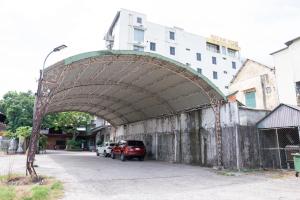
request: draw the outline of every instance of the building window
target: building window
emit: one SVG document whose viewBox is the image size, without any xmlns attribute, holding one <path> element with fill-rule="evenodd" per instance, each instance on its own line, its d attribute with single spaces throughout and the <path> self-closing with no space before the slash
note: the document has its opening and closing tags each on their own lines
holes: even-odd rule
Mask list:
<svg viewBox="0 0 300 200">
<path fill-rule="evenodd" d="M 156 43 L 152 42 L 150 42 L 150 50 L 152 51 L 156 51 Z"/>
<path fill-rule="evenodd" d="M 236 53 L 237 51 L 233 49 L 228 48 L 227 52 L 228 50 L 228 55 L 232 57 L 236 57 Z"/>
<path fill-rule="evenodd" d="M 224 70 L 224 72 L 223 70 L 224 74 L 227 74 L 227 71 Z"/>
<path fill-rule="evenodd" d="M 245 92 L 245 100 L 246 106 L 252 108 L 256 108 L 256 104 L 255 91 L 248 91 L 250 92 Z"/>
<path fill-rule="evenodd" d="M 225 85 L 225 89 L 228 89 L 230 87 L 226 86 Z"/>
<path fill-rule="evenodd" d="M 222 54 L 226 55 L 226 47 L 222 46 Z"/>
<path fill-rule="evenodd" d="M 142 24 L 142 18 L 141 17 L 137 17 L 137 23 Z"/>
<path fill-rule="evenodd" d="M 220 48 L 219 45 L 214 44 L 207 42 L 206 44 L 206 48 L 207 50 L 212 52 L 219 53 L 220 52 Z"/>
<path fill-rule="evenodd" d="M 213 79 L 218 79 L 218 75 L 216 71 L 213 71 Z"/>
<path fill-rule="evenodd" d="M 175 55 L 175 47 L 170 47 L 170 55 Z"/>
<path fill-rule="evenodd" d="M 175 40 L 175 32 L 171 31 L 169 33 L 169 39 L 171 40 Z"/>
<path fill-rule="evenodd" d="M 198 61 L 201 61 L 201 53 L 196 53 L 196 57 Z"/>
<path fill-rule="evenodd" d="M 139 29 L 135 28 L 134 29 L 134 41 L 136 42 L 143 43 L 144 41 L 144 30 Z"/>
<path fill-rule="evenodd" d="M 201 68 L 197 68 L 197 72 L 200 74 L 202 74 L 202 69 Z"/>
<path fill-rule="evenodd" d="M 188 48 L 186 48 L 186 51 L 190 51 L 190 49 Z"/>
<path fill-rule="evenodd" d="M 144 47 L 136 45 L 134 45 L 133 48 L 134 51 L 144 51 Z"/>
<path fill-rule="evenodd" d="M 236 62 L 232 62 L 232 68 L 235 69 L 236 69 Z"/>
<path fill-rule="evenodd" d="M 212 59 L 212 64 L 216 64 L 215 65 L 217 64 L 217 60 L 216 57 L 213 56 Z"/>
</svg>

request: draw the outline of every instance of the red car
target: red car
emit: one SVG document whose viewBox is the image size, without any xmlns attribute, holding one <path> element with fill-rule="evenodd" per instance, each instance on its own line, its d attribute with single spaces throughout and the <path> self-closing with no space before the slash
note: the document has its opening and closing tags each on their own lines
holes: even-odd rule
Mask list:
<svg viewBox="0 0 300 200">
<path fill-rule="evenodd" d="M 124 161 L 127 159 L 133 158 L 137 158 L 141 161 L 143 161 L 146 154 L 146 149 L 144 144 L 143 141 L 133 140 L 123 140 L 119 142 L 118 142 L 116 146 L 114 146 L 111 152 L 111 158 L 114 159 L 119 156 L 121 160 Z"/>
</svg>

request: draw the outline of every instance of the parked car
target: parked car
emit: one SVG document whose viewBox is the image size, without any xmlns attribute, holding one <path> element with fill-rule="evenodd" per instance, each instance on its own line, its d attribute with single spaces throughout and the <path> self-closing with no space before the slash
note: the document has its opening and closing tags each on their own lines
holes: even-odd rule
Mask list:
<svg viewBox="0 0 300 200">
<path fill-rule="evenodd" d="M 124 161 L 131 158 L 137 158 L 141 161 L 143 161 L 146 154 L 146 149 L 144 144 L 143 141 L 133 140 L 123 140 L 119 142 L 118 142 L 115 147 L 112 148 L 111 155 L 112 159 L 115 159 L 116 157 L 120 157 L 121 160 Z"/>
<path fill-rule="evenodd" d="M 102 155 L 105 157 L 109 157 L 111 154 L 111 152 L 112 148 L 117 144 L 115 143 L 105 142 L 105 143 L 101 145 L 96 148 L 96 152 L 97 156 Z"/>
</svg>

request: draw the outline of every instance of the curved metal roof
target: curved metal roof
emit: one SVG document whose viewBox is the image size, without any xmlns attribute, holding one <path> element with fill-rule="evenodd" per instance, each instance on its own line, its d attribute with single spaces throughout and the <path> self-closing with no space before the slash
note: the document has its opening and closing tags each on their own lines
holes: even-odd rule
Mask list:
<svg viewBox="0 0 300 200">
<path fill-rule="evenodd" d="M 49 93 L 49 101 L 46 113 L 66 111 L 78 111 L 87 112 L 98 116 L 108 121 L 113 125 L 119 125 L 143 120 L 164 115 L 168 115 L 187 110 L 203 106 L 211 103 L 211 99 L 216 100 L 226 99 L 219 89 L 205 77 L 199 74 L 194 70 L 178 62 L 156 54 L 150 53 L 131 51 L 94 51 L 73 56 L 57 63 L 45 69 L 43 83 L 43 89 L 44 93 Z"/>
</svg>

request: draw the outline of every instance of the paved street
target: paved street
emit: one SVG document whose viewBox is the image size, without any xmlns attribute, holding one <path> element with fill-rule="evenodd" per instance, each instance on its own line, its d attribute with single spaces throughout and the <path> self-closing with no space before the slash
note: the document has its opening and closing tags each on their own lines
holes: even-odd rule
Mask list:
<svg viewBox="0 0 300 200">
<path fill-rule="evenodd" d="M 243 173 L 232 176 L 221 175 L 210 169 L 187 165 L 153 161 L 129 161 L 123 162 L 102 157 L 97 157 L 95 153 L 85 152 L 79 152 L 50 151 L 46 154 L 38 155 L 36 159 L 37 169 L 39 174 L 54 176 L 64 182 L 66 191 L 64 199 L 67 200 L 95 200 L 108 198 L 121 200 L 142 199 L 149 199 L 153 200 L 157 199 L 184 200 L 202 199 L 217 200 L 223 199 L 230 200 L 239 199 L 248 200 L 253 199 L 257 200 L 262 199 L 267 200 L 282 199 L 300 199 L 300 179 L 296 179 L 292 172 L 283 176 L 277 173 L 263 173 L 259 172 L 247 174 Z M 14 156 L 0 156 L 0 173 L 4 174 L 10 169 L 16 172 L 25 172 L 25 155 L 16 155 Z"/>
</svg>

